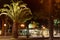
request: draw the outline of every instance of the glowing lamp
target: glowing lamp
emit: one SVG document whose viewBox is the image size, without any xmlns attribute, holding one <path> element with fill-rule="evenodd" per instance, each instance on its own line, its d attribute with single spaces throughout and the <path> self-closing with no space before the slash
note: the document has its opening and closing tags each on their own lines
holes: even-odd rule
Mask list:
<svg viewBox="0 0 60 40">
<path fill-rule="evenodd" d="M 6 24 L 3 25 L 6 26 Z"/>
<path fill-rule="evenodd" d="M 23 24 L 19 25 L 23 28 L 25 27 L 25 24 Z"/>
</svg>

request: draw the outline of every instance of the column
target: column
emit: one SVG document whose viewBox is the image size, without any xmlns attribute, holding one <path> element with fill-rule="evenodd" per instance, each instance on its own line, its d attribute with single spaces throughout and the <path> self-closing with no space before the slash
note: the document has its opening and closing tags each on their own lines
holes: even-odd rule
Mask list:
<svg viewBox="0 0 60 40">
<path fill-rule="evenodd" d="M 54 0 L 44 0 L 44 4 L 43 2 L 44 8 L 44 13 L 47 13 L 49 16 L 49 26 L 50 30 L 49 28 L 50 37 L 49 35 L 49 40 L 53 40 L 53 19 L 54 7 Z"/>
<path fill-rule="evenodd" d="M 5 31 L 4 32 L 5 29 L 4 24 L 4 20 L 2 18 L 2 35 L 4 35 Z"/>
</svg>

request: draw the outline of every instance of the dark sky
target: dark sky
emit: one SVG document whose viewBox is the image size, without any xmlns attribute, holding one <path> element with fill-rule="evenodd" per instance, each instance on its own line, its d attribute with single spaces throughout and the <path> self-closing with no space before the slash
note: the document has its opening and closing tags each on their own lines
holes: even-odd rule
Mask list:
<svg viewBox="0 0 60 40">
<path fill-rule="evenodd" d="M 33 11 L 37 11 L 41 9 L 42 9 L 42 3 L 41 5 L 40 0 L 22 0 L 28 4 L 28 5 L 32 10 Z"/>
<path fill-rule="evenodd" d="M 22 0 L 29 5 L 27 5 L 32 11 L 36 11 L 41 9 L 41 7 L 40 0 Z M 7 4 L 11 3 L 11 0 L 0 0 L 0 9 L 3 5 L 4 4 L 9 3 Z M 15 1 L 17 0 L 13 0 Z"/>
<path fill-rule="evenodd" d="M 7 1 L 9 0 L 0 0 L 0 8 L 4 6 L 3 5 L 8 3 L 9 5 L 10 1 L 11 0 Z"/>
</svg>

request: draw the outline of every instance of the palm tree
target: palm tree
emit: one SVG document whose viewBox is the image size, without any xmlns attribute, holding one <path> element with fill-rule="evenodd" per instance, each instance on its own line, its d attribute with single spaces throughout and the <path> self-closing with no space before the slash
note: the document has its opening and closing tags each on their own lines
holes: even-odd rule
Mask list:
<svg viewBox="0 0 60 40">
<path fill-rule="evenodd" d="M 31 19 L 32 17 L 31 16 L 32 14 L 29 8 L 27 8 L 25 3 L 23 3 L 23 1 L 14 2 L 13 0 L 11 1 L 13 2 L 9 5 L 10 4 L 5 4 L 3 9 L 2 7 L 0 10 L 2 12 L 6 12 L 6 15 L 10 17 L 13 21 L 13 25 L 12 30 L 13 28 L 12 33 L 15 38 L 17 37 L 17 33 L 18 25 L 17 23 L 27 22 L 26 21 Z"/>
</svg>

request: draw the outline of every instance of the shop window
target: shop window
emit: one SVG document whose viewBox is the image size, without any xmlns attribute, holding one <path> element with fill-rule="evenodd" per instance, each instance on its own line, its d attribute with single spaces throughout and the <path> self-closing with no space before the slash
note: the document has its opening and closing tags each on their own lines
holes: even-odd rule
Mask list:
<svg viewBox="0 0 60 40">
<path fill-rule="evenodd" d="M 54 28 L 53 32 L 54 32 L 53 36 L 56 37 L 60 37 L 60 20 L 58 19 L 54 19 Z"/>
<path fill-rule="evenodd" d="M 45 26 L 43 23 L 41 26 L 39 26 L 40 24 L 36 22 L 35 23 L 34 21 L 30 23 L 28 27 L 29 27 L 29 36 L 32 37 L 49 37 L 49 29 L 46 27 Z"/>
<path fill-rule="evenodd" d="M 21 37 L 26 37 L 27 35 L 27 26 L 23 23 L 21 23 L 18 28 L 18 35 Z"/>
</svg>

